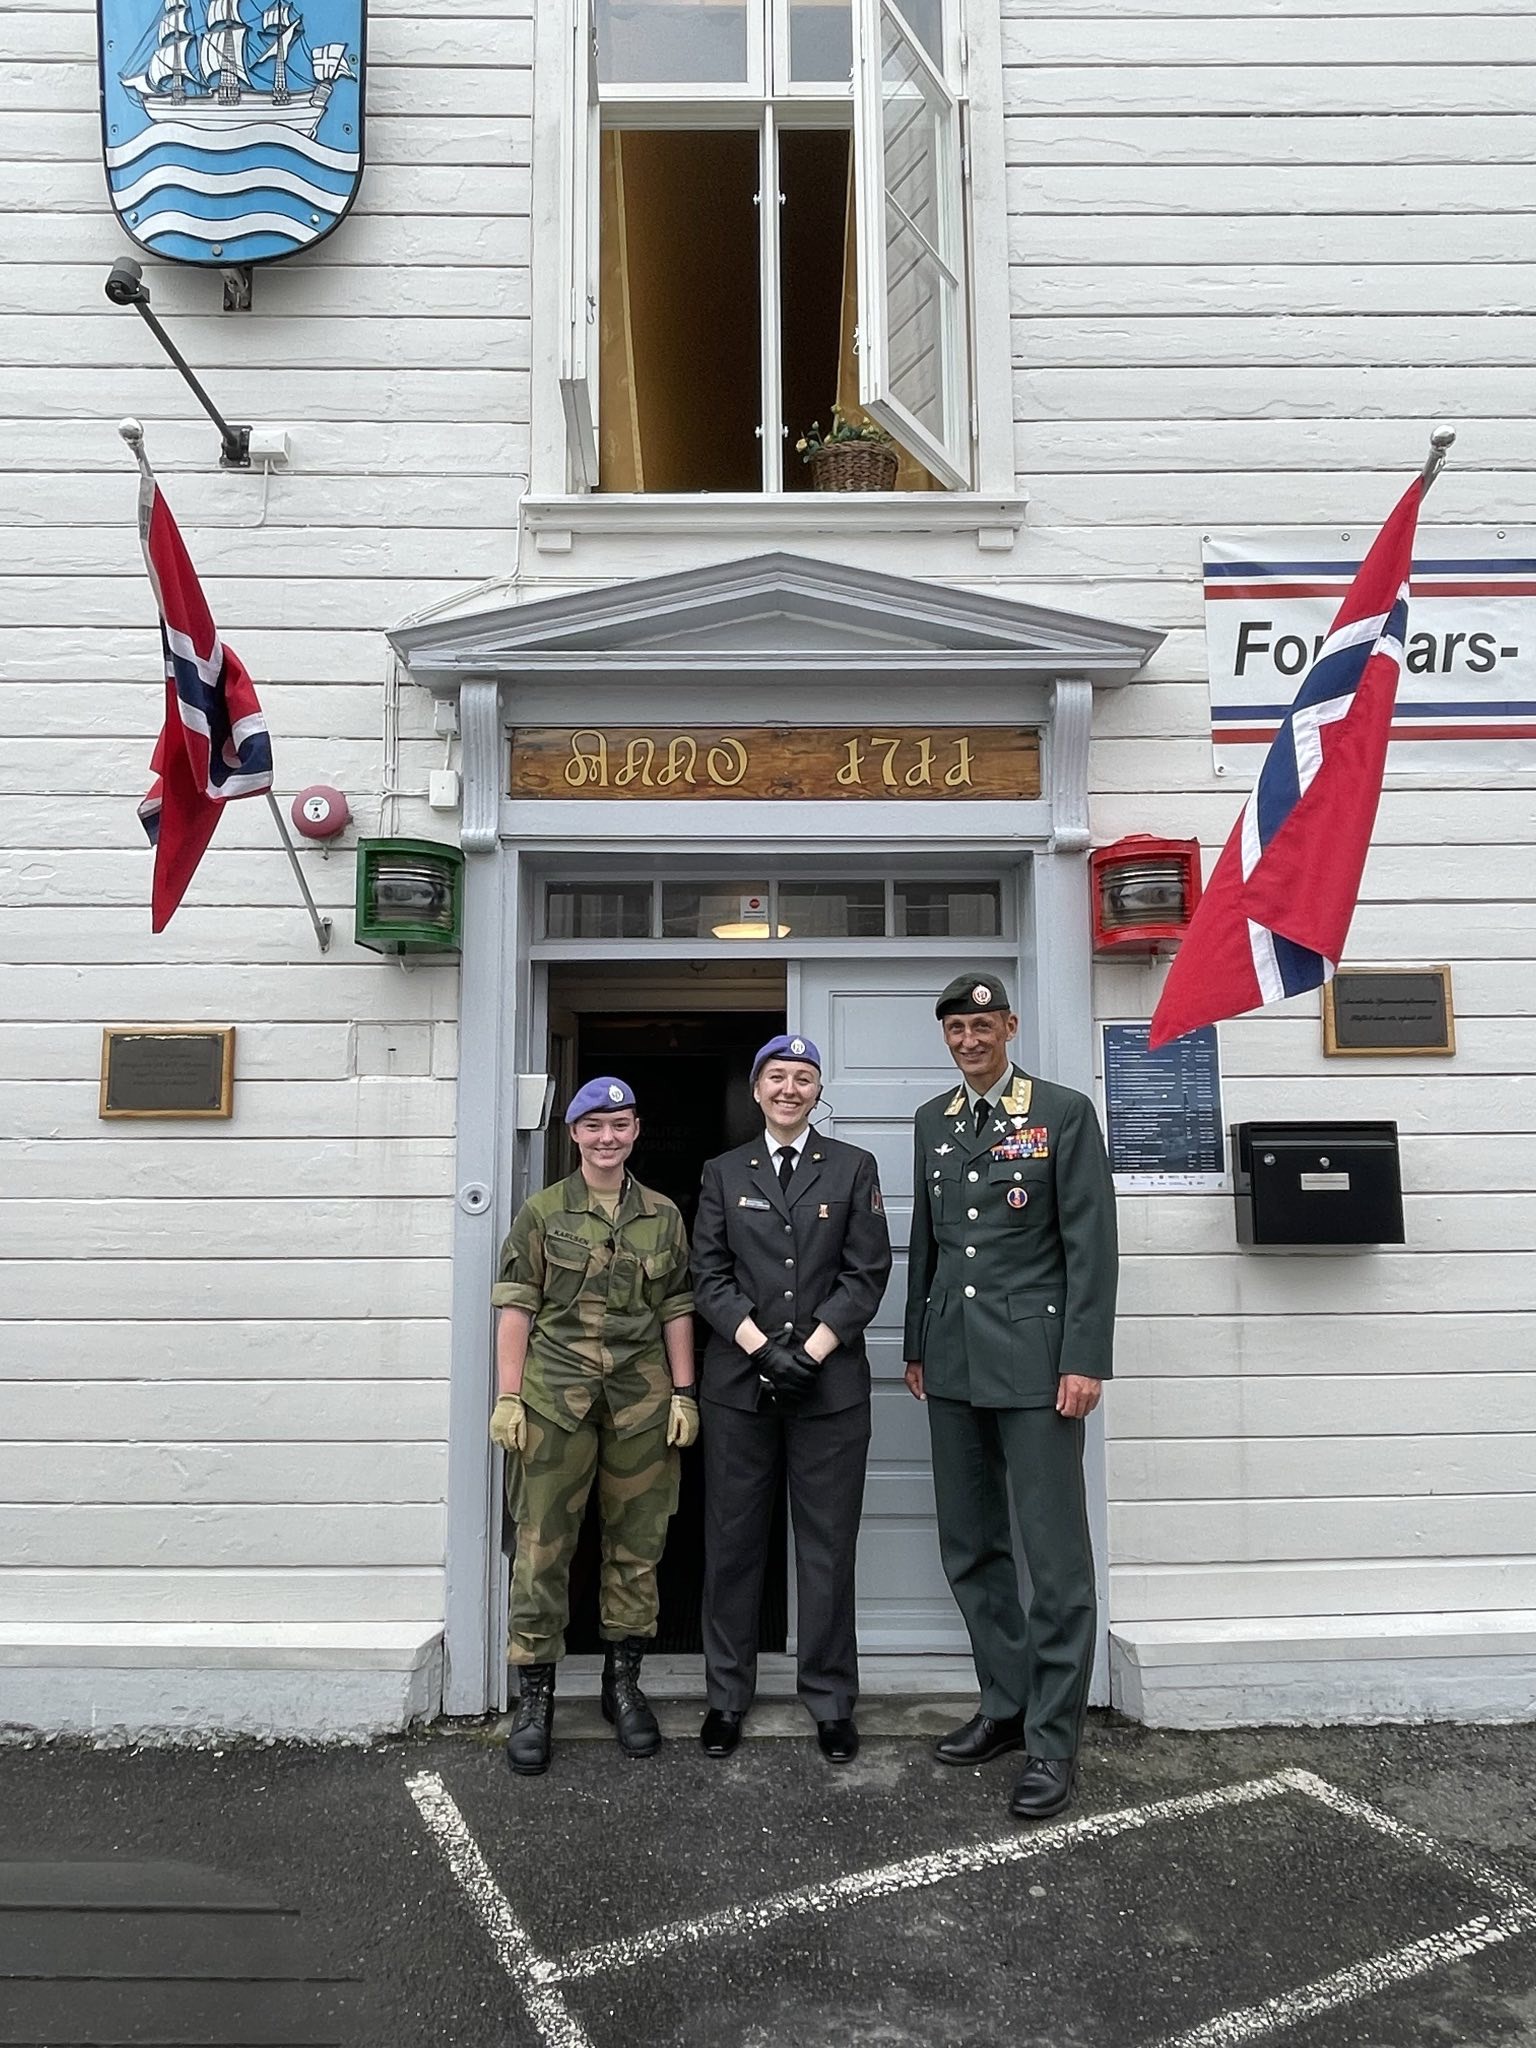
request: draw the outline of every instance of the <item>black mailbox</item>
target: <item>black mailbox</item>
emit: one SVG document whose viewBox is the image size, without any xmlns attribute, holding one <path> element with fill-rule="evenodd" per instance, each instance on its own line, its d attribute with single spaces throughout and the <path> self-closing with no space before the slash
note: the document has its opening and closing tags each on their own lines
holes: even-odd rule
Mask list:
<svg viewBox="0 0 1536 2048">
<path fill-rule="evenodd" d="M 1278 1246 L 1367 1245 L 1405 1242 L 1397 1127 L 1394 1122 L 1278 1123 L 1251 1122 L 1231 1126 L 1237 1237 L 1241 1245 Z"/>
</svg>

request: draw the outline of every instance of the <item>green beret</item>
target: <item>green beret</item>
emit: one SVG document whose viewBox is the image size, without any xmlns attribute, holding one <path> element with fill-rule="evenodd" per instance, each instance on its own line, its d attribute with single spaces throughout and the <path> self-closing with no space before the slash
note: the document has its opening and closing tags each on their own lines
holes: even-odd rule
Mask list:
<svg viewBox="0 0 1536 2048">
<path fill-rule="evenodd" d="M 935 1006 L 935 1016 L 940 1019 L 952 1014 L 994 1012 L 1008 1013 L 1012 1008 L 1004 984 L 987 970 L 973 970 L 958 975 L 943 990 Z"/>
</svg>

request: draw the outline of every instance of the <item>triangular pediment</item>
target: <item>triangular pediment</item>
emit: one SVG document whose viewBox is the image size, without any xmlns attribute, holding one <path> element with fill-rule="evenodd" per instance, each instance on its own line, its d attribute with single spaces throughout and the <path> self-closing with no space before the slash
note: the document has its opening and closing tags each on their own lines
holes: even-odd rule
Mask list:
<svg viewBox="0 0 1536 2048">
<path fill-rule="evenodd" d="M 978 667 L 1039 676 L 1077 674 L 1102 683 L 1123 683 L 1142 666 L 1164 637 L 1161 633 L 867 569 L 777 552 L 575 593 L 503 605 L 399 629 L 388 637 L 417 680 L 439 691 L 469 677 L 655 669 L 707 672 L 712 669 L 973 670 Z"/>
</svg>

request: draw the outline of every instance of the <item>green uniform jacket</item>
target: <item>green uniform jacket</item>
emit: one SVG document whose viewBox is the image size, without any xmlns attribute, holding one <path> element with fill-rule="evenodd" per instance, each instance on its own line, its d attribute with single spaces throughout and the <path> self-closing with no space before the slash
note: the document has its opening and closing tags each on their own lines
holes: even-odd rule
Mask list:
<svg viewBox="0 0 1536 2048">
<path fill-rule="evenodd" d="M 657 1425 L 666 1416 L 672 1388 L 661 1333 L 663 1324 L 694 1311 L 688 1276 L 688 1245 L 681 1214 L 673 1203 L 627 1176 L 614 1221 L 595 1203 L 579 1170 L 531 1197 L 520 1209 L 502 1248 L 492 1304 L 523 1309 L 534 1316 L 521 1392 L 526 1406 L 567 1432 L 578 1427 L 600 1396 L 605 1396 L 618 1436 L 630 1436 Z"/>
<path fill-rule="evenodd" d="M 963 1086 L 924 1104 L 916 1113 L 914 1191 L 904 1356 L 923 1363 L 927 1393 L 984 1407 L 1054 1406 L 1061 1372 L 1104 1378 L 1111 1376 L 1118 1255 L 1113 1183 L 1094 1108 L 1085 1095 L 1014 1070 L 996 1110 L 979 1136 Z"/>
</svg>

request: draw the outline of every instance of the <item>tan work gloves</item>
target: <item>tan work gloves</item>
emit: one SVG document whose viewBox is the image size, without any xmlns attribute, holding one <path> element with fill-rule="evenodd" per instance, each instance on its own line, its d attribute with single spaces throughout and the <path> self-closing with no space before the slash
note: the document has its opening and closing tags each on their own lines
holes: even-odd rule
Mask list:
<svg viewBox="0 0 1536 2048">
<path fill-rule="evenodd" d="M 666 1439 L 667 1446 L 687 1449 L 693 1445 L 699 1433 L 700 1421 L 697 1401 L 692 1395 L 673 1392 L 670 1403 Z"/>
<path fill-rule="evenodd" d="M 520 1454 L 526 1447 L 528 1433 L 526 1411 L 520 1395 L 508 1394 L 498 1399 L 489 1422 L 489 1433 L 492 1441 L 506 1452 Z"/>
<path fill-rule="evenodd" d="M 521 1397 L 515 1394 L 500 1396 L 489 1421 L 489 1433 L 492 1441 L 509 1454 L 520 1454 L 526 1449 L 528 1433 L 526 1410 Z M 673 1394 L 669 1407 L 666 1438 L 667 1447 L 690 1448 L 697 1439 L 700 1423 L 697 1401 L 691 1395 Z"/>
</svg>

